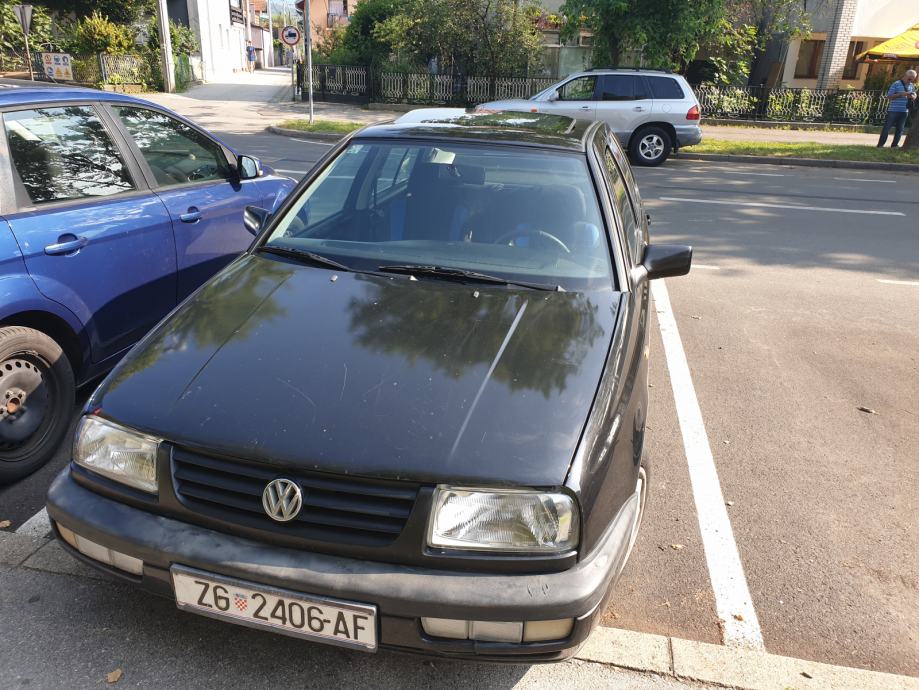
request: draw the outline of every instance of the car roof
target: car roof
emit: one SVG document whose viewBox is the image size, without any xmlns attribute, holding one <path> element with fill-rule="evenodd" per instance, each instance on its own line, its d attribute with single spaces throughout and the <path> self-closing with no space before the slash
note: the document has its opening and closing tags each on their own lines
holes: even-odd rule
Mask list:
<svg viewBox="0 0 919 690">
<path fill-rule="evenodd" d="M 355 139 L 411 138 L 426 139 L 448 139 L 531 146 L 585 152 L 588 130 L 595 124 L 591 121 L 577 120 L 565 116 L 516 111 L 466 110 L 459 108 L 432 108 L 414 110 L 392 122 L 369 126 L 354 134 Z"/>
<path fill-rule="evenodd" d="M 22 80 L 0 80 L 0 107 L 29 104 L 46 101 L 84 101 L 88 100 L 142 104 L 147 104 L 143 100 L 124 94 L 74 86 L 62 86 L 57 84 L 33 85 Z"/>
</svg>

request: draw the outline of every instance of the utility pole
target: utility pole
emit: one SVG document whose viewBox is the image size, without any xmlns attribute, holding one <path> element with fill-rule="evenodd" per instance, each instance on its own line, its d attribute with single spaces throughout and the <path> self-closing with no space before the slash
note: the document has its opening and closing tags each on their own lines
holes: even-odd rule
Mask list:
<svg viewBox="0 0 919 690">
<path fill-rule="evenodd" d="M 269 36 L 270 54 L 271 58 L 270 62 L 270 66 L 274 67 L 274 55 L 275 55 L 273 39 L 273 30 L 271 8 L 271 0 L 267 0 L 268 26 Z"/>
<path fill-rule="evenodd" d="M 160 40 L 161 62 L 163 74 L 164 88 L 167 93 L 171 93 L 175 92 L 175 74 L 174 70 L 168 12 L 166 0 L 157 0 L 157 21 Z"/>
</svg>

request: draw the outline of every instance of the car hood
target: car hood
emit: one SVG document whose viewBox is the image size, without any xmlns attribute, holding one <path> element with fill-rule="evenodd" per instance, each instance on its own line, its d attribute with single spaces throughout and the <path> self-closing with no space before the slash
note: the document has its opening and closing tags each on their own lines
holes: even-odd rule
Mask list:
<svg viewBox="0 0 919 690">
<path fill-rule="evenodd" d="M 435 482 L 547 486 L 562 485 L 599 383 L 616 319 L 620 295 L 611 289 L 594 293 L 546 292 L 392 276 L 339 273 L 258 255 L 244 255 L 202 288 L 134 348 L 105 381 L 89 403 L 108 418 L 183 445 L 281 466 L 363 476 Z"/>
<path fill-rule="evenodd" d="M 476 108 L 477 111 L 485 110 L 506 111 L 516 111 L 529 112 L 533 109 L 538 107 L 538 103 L 528 99 L 510 99 L 480 104 Z"/>
</svg>

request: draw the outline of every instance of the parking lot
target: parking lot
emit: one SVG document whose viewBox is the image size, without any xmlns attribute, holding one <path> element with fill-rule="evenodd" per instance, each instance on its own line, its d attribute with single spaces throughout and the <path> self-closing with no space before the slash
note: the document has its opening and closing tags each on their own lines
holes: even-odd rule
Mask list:
<svg viewBox="0 0 919 690">
<path fill-rule="evenodd" d="M 725 643 L 823 662 L 912 676 L 919 667 L 919 535 L 916 531 L 919 428 L 919 206 L 916 176 L 863 171 L 677 161 L 636 173 L 655 241 L 693 244 L 695 250 L 692 274 L 655 285 L 656 326 L 652 334 L 648 449 L 652 462 L 651 503 L 636 550 L 604 616 L 606 626 L 714 643 Z M 69 679 L 81 688 L 122 665 L 136 684 L 241 687 L 273 686 L 279 681 L 269 673 L 295 656 L 297 673 L 313 673 L 330 685 L 354 682 L 377 671 L 360 653 L 331 650 L 186 616 L 166 602 L 88 579 L 19 568 L 8 572 L 0 601 L 0 635 L 21 652 L 0 668 L 0 687 L 50 687 Z M 268 134 L 225 134 L 229 143 L 294 177 L 304 174 L 327 147 Z M 510 687 L 524 671 L 447 665 L 447 679 L 415 659 L 385 655 L 381 679 L 411 667 L 413 675 L 402 687 L 439 680 Z M 30 478 L 0 491 L 0 516 L 15 531 L 41 510 L 49 480 L 69 461 L 64 447 L 52 463 Z M 555 671 L 540 671 L 531 681 L 552 685 Z M 53 649 L 56 668 L 42 668 L 40 659 Z"/>
</svg>

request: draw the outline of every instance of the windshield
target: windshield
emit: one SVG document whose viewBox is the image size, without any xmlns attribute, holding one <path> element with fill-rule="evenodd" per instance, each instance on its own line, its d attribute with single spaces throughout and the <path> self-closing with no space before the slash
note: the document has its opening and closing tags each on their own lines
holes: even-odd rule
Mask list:
<svg viewBox="0 0 919 690">
<path fill-rule="evenodd" d="M 377 270 L 395 265 L 435 266 L 487 274 L 513 280 L 557 285 L 569 291 L 612 286 L 610 254 L 597 200 L 584 156 L 508 146 L 385 142 L 353 143 L 331 163 L 297 200 L 267 240 L 266 246 L 312 252 L 335 260 L 356 270 Z"/>
</svg>

